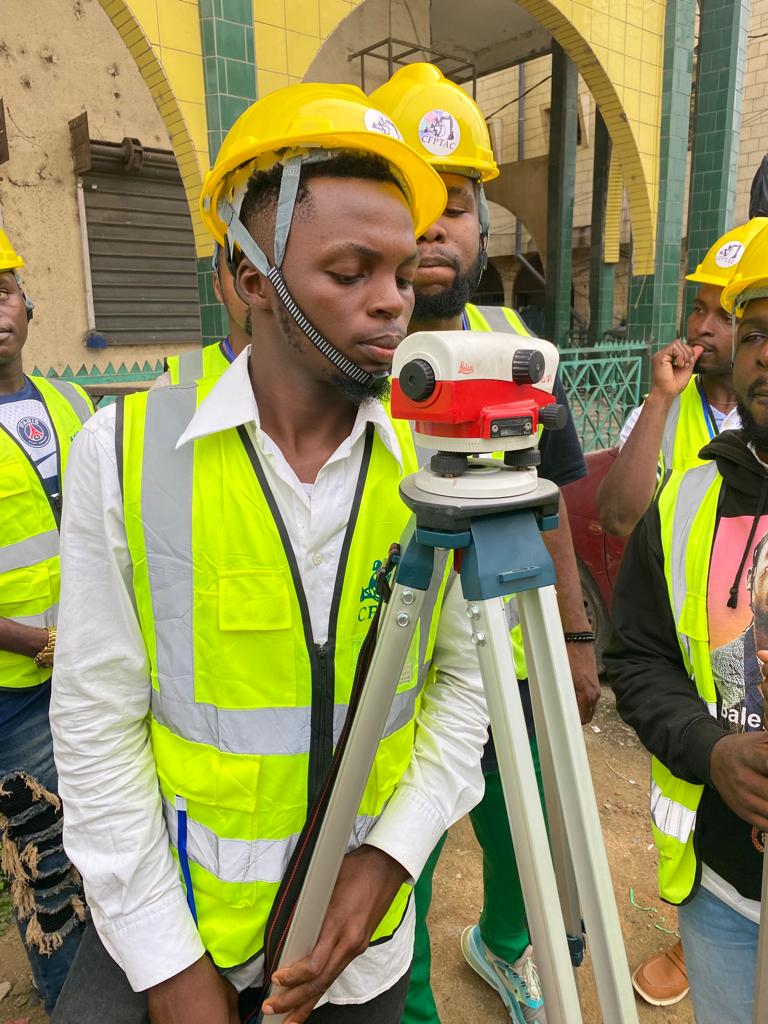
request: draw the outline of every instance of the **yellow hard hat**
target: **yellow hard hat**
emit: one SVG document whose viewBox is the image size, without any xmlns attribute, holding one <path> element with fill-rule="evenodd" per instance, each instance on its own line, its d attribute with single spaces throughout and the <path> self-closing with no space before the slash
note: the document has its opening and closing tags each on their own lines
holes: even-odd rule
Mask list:
<svg viewBox="0 0 768 1024">
<path fill-rule="evenodd" d="M 375 108 L 360 89 L 353 85 L 301 83 L 273 92 L 252 105 L 238 118 L 225 137 L 213 167 L 205 177 L 200 200 L 203 221 L 215 239 L 223 244 L 228 227 L 220 215 L 220 200 L 232 198 L 235 188 L 243 185 L 253 171 L 268 169 L 288 154 L 295 156 L 303 151 L 308 156 L 316 150 L 351 150 L 380 156 L 389 164 L 404 187 L 418 236 L 439 217 L 445 207 L 446 193 L 442 181 L 423 159 L 408 146 L 389 117 Z"/>
<path fill-rule="evenodd" d="M 413 63 L 400 68 L 389 80 L 370 95 L 370 101 L 392 118 L 402 133 L 405 141 L 432 165 L 440 170 L 474 176 L 485 182 L 496 178 L 500 173 L 493 154 L 487 124 L 477 104 L 461 87 L 448 80 L 436 66 L 428 63 Z"/>
<path fill-rule="evenodd" d="M 757 217 L 731 230 L 717 240 L 693 273 L 686 276 L 686 280 L 703 285 L 712 285 L 723 288 L 727 285 L 740 261 L 750 240 L 768 223 L 768 218 Z"/>
<path fill-rule="evenodd" d="M 19 269 L 24 267 L 24 261 L 16 252 L 7 234 L 0 228 L 0 272 Z"/>
<path fill-rule="evenodd" d="M 740 317 L 744 304 L 752 298 L 768 297 L 768 218 L 754 218 L 748 224 L 757 226 L 721 295 L 721 304 L 730 313 Z"/>
</svg>

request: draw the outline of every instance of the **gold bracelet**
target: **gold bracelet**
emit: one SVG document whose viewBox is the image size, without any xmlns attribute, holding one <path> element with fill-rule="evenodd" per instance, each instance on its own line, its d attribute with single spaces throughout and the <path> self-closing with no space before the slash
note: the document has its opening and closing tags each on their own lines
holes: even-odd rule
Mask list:
<svg viewBox="0 0 768 1024">
<path fill-rule="evenodd" d="M 48 638 L 44 647 L 35 655 L 34 660 L 36 666 L 40 668 L 52 667 L 53 665 L 57 631 L 55 627 L 47 627 Z"/>
</svg>

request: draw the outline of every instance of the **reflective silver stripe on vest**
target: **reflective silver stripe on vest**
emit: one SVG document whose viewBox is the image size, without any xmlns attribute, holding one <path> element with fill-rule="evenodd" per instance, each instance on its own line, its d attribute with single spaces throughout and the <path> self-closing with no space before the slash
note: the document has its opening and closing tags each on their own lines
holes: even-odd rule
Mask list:
<svg viewBox="0 0 768 1024">
<path fill-rule="evenodd" d="M 37 614 L 22 616 L 8 616 L 11 620 L 22 625 L 38 628 L 42 628 L 55 625 L 58 617 L 59 604 L 57 602 L 45 611 Z"/>
<path fill-rule="evenodd" d="M 528 335 L 522 335 L 510 322 L 504 313 L 503 307 L 495 306 L 476 306 L 478 312 L 487 322 L 491 330 L 495 332 L 509 333 L 519 337 Z"/>
<path fill-rule="evenodd" d="M 661 448 L 661 454 L 663 459 L 665 471 L 671 469 L 672 465 L 675 439 L 680 417 L 681 409 L 681 395 L 677 395 L 674 399 L 666 418 L 662 437 Z"/>
<path fill-rule="evenodd" d="M 672 585 L 672 598 L 675 623 L 679 622 L 687 593 L 686 556 L 692 525 L 706 494 L 717 475 L 717 467 L 713 461 L 685 472 L 680 484 L 675 503 L 670 556 L 670 570 Z"/>
<path fill-rule="evenodd" d="M 686 844 L 694 829 L 696 820 L 696 812 L 664 796 L 656 783 L 652 782 L 651 786 L 650 801 L 651 815 L 656 828 L 664 834 L 677 840 L 682 844 Z"/>
<path fill-rule="evenodd" d="M 56 529 L 32 536 L 13 544 L 0 547 L 0 573 L 10 572 L 17 569 L 29 567 L 45 561 L 58 555 L 60 539 Z"/>
<path fill-rule="evenodd" d="M 202 347 L 196 349 L 184 352 L 178 355 L 178 384 L 193 384 L 203 376 L 203 354 Z"/>
<path fill-rule="evenodd" d="M 247 883 L 280 883 L 299 837 L 298 833 L 282 840 L 247 840 L 219 837 L 208 827 L 187 816 L 187 854 L 190 860 L 198 864 L 221 881 L 234 884 Z M 362 815 L 357 818 L 347 846 L 347 853 L 355 849 L 363 842 L 378 816 Z M 171 802 L 163 797 L 163 811 L 170 841 L 175 849 L 178 845 L 178 823 L 177 810 Z"/>
<path fill-rule="evenodd" d="M 151 689 L 151 712 L 158 723 L 193 742 L 213 745 L 224 752 L 248 755 L 293 755 L 309 753 L 311 734 L 311 707 L 224 709 L 194 700 L 194 636 L 191 616 L 179 617 L 177 609 L 193 607 L 192 529 L 192 493 L 194 446 L 191 442 L 175 452 L 176 441 L 191 420 L 196 407 L 196 387 L 180 387 L 149 392 L 147 402 L 141 500 L 149 581 L 156 636 L 156 667 L 161 689 Z M 423 678 L 414 687 L 395 695 L 384 733 L 385 738 L 404 726 L 412 717 Z M 424 603 L 426 628 L 422 630 L 421 657 L 423 663 L 428 639 L 428 626 L 439 589 L 446 558 L 436 559 L 435 571 Z M 334 736 L 337 740 L 347 713 L 346 703 L 334 707 Z"/>
<path fill-rule="evenodd" d="M 92 415 L 91 409 L 89 407 L 87 402 L 76 388 L 69 382 L 49 378 L 45 378 L 48 383 L 66 400 L 78 417 L 81 423 L 85 423 Z"/>
</svg>

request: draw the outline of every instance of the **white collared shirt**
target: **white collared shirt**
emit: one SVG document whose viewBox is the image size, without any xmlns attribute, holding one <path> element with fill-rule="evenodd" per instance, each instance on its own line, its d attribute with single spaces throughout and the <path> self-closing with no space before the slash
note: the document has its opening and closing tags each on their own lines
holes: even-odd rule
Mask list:
<svg viewBox="0 0 768 1024">
<path fill-rule="evenodd" d="M 150 693 L 148 660 L 135 609 L 132 578 L 116 464 L 114 407 L 107 407 L 87 422 L 70 450 L 62 537 L 62 586 L 51 714 L 60 789 L 65 805 L 65 847 L 82 874 L 93 920 L 107 949 L 125 971 L 134 990 L 143 990 L 178 973 L 203 955 L 203 947 L 190 914 L 175 862 L 171 856 L 146 722 Z M 487 715 L 478 664 L 459 587 L 449 588 L 435 644 L 436 678 L 426 686 L 417 723 L 414 754 L 402 781 L 365 841 L 391 854 L 415 879 L 442 833 L 477 803 L 483 792 L 480 758 L 487 732 Z M 396 458 L 401 459 L 397 436 L 379 403 L 361 405 L 352 431 L 321 469 L 309 495 L 275 443 L 262 432 L 248 372 L 249 348 L 219 378 L 177 443 L 245 424 L 286 525 L 302 579 L 316 642 L 326 641 L 333 584 L 362 458 L 366 426 L 370 422 Z M 406 972 L 412 956 L 414 917 L 412 900 L 405 919 L 392 940 L 372 947 L 351 963 L 327 993 L 334 1003 L 364 1003 L 389 988 Z"/>
</svg>

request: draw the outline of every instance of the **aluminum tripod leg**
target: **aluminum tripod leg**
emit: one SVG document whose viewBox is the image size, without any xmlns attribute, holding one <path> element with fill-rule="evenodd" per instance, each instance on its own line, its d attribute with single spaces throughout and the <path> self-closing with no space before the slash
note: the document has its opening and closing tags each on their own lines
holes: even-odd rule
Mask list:
<svg viewBox="0 0 768 1024">
<path fill-rule="evenodd" d="M 537 727 L 546 732 L 554 769 L 554 774 L 586 924 L 597 988 L 605 1022 L 637 1022 L 637 1009 L 628 971 L 622 936 L 590 773 L 554 589 L 549 586 L 519 594 L 518 603 L 523 633 L 534 655 L 536 697 L 540 710 Z"/>
<path fill-rule="evenodd" d="M 583 1019 L 571 964 L 542 808 L 540 803 L 503 604 L 501 597 L 468 603 L 482 676 L 516 857 L 523 887 L 530 931 L 536 954 L 549 1024 L 581 1024 Z M 614 1018 L 611 1024 L 619 1024 L 620 1018 Z"/>
<path fill-rule="evenodd" d="M 380 740 L 383 735 L 397 685 L 411 644 L 427 592 L 396 584 L 383 614 L 378 639 L 360 702 L 334 788 L 310 863 L 280 959 L 280 965 L 292 964 L 308 955 L 314 947 L 333 891 Z M 283 1022 L 288 1014 L 270 1016 L 270 1022 Z M 274 995 L 281 990 L 275 985 Z"/>
<path fill-rule="evenodd" d="M 768 852 L 764 851 L 763 858 L 762 890 L 761 895 L 761 918 L 757 954 L 755 981 L 755 988 L 752 1019 L 753 1024 L 764 1024 L 768 1019 L 768 909 Z M 768 847 L 768 831 L 764 836 L 764 842 Z"/>
</svg>

